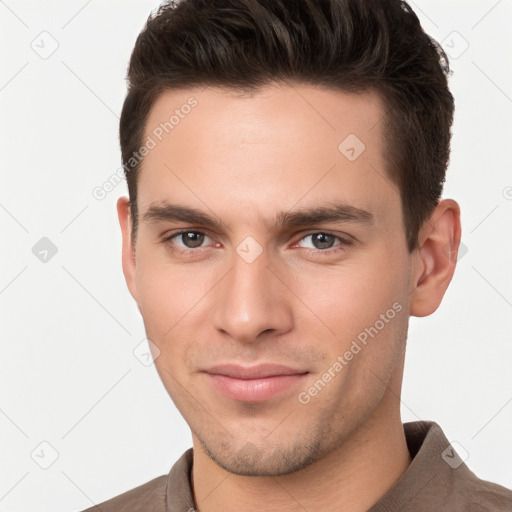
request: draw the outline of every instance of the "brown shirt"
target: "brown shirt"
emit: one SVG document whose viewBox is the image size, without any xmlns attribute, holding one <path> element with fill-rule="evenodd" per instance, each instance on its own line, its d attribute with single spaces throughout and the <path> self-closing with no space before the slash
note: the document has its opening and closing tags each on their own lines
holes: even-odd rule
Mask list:
<svg viewBox="0 0 512 512">
<path fill-rule="evenodd" d="M 472 473 L 449 443 L 439 425 L 434 422 L 420 421 L 407 423 L 403 425 L 409 451 L 413 460 L 408 468 L 396 483 L 368 512 L 512 512 L 512 490 L 478 478 Z M 195 507 L 190 481 L 192 465 L 192 448 L 189 448 L 174 465 L 168 475 L 164 475 L 108 501 L 88 509 L 83 512 L 195 512 Z"/>
</svg>

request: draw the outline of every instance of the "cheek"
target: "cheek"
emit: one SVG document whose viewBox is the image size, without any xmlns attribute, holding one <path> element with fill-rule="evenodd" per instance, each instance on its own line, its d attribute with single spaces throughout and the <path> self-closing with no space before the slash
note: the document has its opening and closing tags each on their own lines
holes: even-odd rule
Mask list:
<svg viewBox="0 0 512 512">
<path fill-rule="evenodd" d="M 138 262 L 137 285 L 139 304 L 147 337 L 157 346 L 160 352 L 159 356 L 155 361 L 155 365 L 169 393 L 173 396 L 173 390 L 179 382 L 184 381 L 190 368 L 187 354 L 191 351 L 198 350 L 197 345 L 201 340 L 208 339 L 207 329 L 211 327 L 208 294 L 218 279 L 218 273 L 198 266 L 172 265 L 151 254 L 141 255 Z"/>
<path fill-rule="evenodd" d="M 307 338 L 320 340 L 318 347 L 323 353 L 323 367 L 318 369 L 321 374 L 338 362 L 336 383 L 324 396 L 323 400 L 344 404 L 344 411 L 359 407 L 370 397 L 376 401 L 384 392 L 405 342 L 408 322 L 406 299 L 408 290 L 404 283 L 404 263 L 400 258 L 382 257 L 382 252 L 362 258 L 356 263 L 333 269 L 327 274 L 323 268 L 323 279 L 319 272 L 317 279 L 302 278 L 300 291 L 304 301 L 315 314 L 306 311 L 299 329 Z M 317 283 L 314 288 L 310 283 Z"/>
<path fill-rule="evenodd" d="M 160 344 L 162 342 L 165 335 L 179 320 L 179 312 L 176 307 L 176 292 L 170 292 L 176 287 L 164 275 L 156 276 L 145 273 L 144 277 L 138 281 L 137 285 L 138 293 L 139 305 L 146 329 L 146 333 L 150 339 L 154 337 L 156 342 Z"/>
<path fill-rule="evenodd" d="M 368 257 L 356 263 L 349 262 L 345 265 L 330 269 L 320 269 L 314 273 L 301 275 L 297 281 L 297 295 L 309 309 L 309 322 L 313 328 L 316 324 L 325 326 L 337 339 L 356 336 L 360 332 L 376 323 L 382 315 L 393 320 L 397 309 L 406 309 L 403 303 L 404 291 L 402 273 L 398 263 L 378 257 L 375 262 Z M 401 305 L 392 309 L 395 302 Z"/>
<path fill-rule="evenodd" d="M 152 332 L 154 336 L 162 341 L 173 333 L 179 323 L 188 319 L 189 315 L 193 314 L 195 306 L 199 303 L 208 291 L 208 281 L 202 273 L 197 271 L 192 272 L 186 265 L 171 265 L 163 250 L 159 248 L 151 251 L 142 249 L 137 258 L 137 285 L 138 301 L 147 331 Z"/>
</svg>

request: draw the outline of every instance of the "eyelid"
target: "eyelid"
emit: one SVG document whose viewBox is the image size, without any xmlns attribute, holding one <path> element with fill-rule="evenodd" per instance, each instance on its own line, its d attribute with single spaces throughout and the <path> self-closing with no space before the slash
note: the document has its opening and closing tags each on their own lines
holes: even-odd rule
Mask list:
<svg viewBox="0 0 512 512">
<path fill-rule="evenodd" d="M 354 244 L 355 240 L 351 236 L 344 233 L 341 234 L 327 230 L 318 229 L 314 229 L 307 232 L 301 232 L 299 239 L 298 237 L 291 247 L 293 248 L 297 246 L 299 242 L 312 235 L 317 234 L 324 234 L 335 237 L 339 240 L 339 243 L 326 249 L 315 249 L 306 247 L 302 248 L 310 252 L 323 253 L 331 253 L 341 249 L 339 247 L 347 247 Z M 197 228 L 182 228 L 160 235 L 163 243 L 171 242 L 174 238 L 187 233 L 196 233 L 204 235 L 212 240 L 217 247 L 219 244 L 214 237 L 207 229 Z M 194 248 L 188 248 L 179 246 L 174 244 L 174 250 L 184 252 L 197 252 L 208 249 L 208 246 L 202 246 Z"/>
<path fill-rule="evenodd" d="M 294 244 L 295 246 L 299 242 L 311 235 L 318 234 L 324 234 L 335 237 L 340 240 L 341 244 L 348 245 L 355 243 L 355 239 L 349 235 L 344 233 L 338 233 L 327 230 L 317 229 L 315 230 L 311 230 L 305 233 L 301 233 L 300 236 Z"/>
<path fill-rule="evenodd" d="M 188 229 L 188 228 L 175 231 L 168 232 L 160 237 L 163 243 L 172 243 L 174 239 L 184 234 L 189 233 L 194 233 L 202 235 L 210 239 L 213 244 L 218 245 L 218 243 L 215 238 L 206 230 L 192 229 Z M 192 248 L 182 247 L 174 243 L 178 248 L 178 250 L 187 251 L 195 251 L 207 249 L 209 245 Z"/>
<path fill-rule="evenodd" d="M 196 233 L 205 235 L 211 239 L 215 239 L 215 237 L 209 230 L 202 228 L 192 228 L 186 227 L 188 228 L 176 228 L 175 230 L 167 231 L 158 237 L 164 241 L 167 241 L 181 234 L 190 233 Z"/>
</svg>

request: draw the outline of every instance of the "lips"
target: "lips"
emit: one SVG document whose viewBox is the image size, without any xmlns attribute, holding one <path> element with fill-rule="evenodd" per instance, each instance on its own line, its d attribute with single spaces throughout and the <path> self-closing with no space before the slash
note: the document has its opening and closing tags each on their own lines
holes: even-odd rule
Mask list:
<svg viewBox="0 0 512 512">
<path fill-rule="evenodd" d="M 208 382 L 215 390 L 231 400 L 254 403 L 266 401 L 297 385 L 309 372 L 281 365 L 269 364 L 263 364 L 251 367 L 246 367 L 230 364 L 213 366 L 205 371 Z"/>
</svg>

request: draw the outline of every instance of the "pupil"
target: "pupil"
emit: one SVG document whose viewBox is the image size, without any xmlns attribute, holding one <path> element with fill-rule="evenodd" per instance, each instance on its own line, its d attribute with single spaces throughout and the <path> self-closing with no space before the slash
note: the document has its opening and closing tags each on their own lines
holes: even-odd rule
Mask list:
<svg viewBox="0 0 512 512">
<path fill-rule="evenodd" d="M 190 232 L 182 234 L 182 242 L 183 240 L 185 246 L 189 248 L 193 248 L 201 246 L 204 240 L 204 235 L 200 233 Z"/>
<path fill-rule="evenodd" d="M 317 234 L 313 235 L 313 245 L 318 249 L 323 249 L 332 247 L 333 243 L 333 236 L 328 234 L 322 233 Z"/>
</svg>

